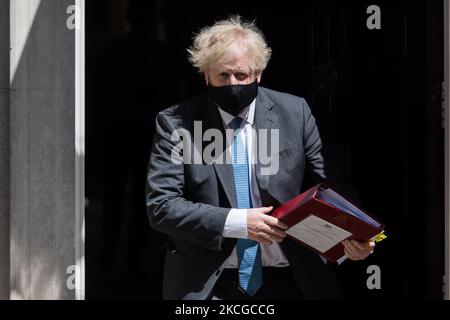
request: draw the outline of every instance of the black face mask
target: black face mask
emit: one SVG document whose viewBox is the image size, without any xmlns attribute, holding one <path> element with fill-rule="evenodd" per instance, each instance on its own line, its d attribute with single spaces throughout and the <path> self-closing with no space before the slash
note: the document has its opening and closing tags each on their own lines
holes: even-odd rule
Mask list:
<svg viewBox="0 0 450 320">
<path fill-rule="evenodd" d="M 244 85 L 232 85 L 216 87 L 209 85 L 208 90 L 210 96 L 215 103 L 223 110 L 234 116 L 238 116 L 242 110 L 249 106 L 252 101 L 256 98 L 258 91 L 258 84 L 256 80 L 253 83 Z"/>
</svg>

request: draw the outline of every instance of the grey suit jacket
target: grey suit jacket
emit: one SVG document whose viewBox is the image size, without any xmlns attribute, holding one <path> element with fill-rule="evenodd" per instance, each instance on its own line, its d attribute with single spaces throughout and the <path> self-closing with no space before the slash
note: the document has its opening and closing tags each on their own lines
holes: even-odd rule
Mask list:
<svg viewBox="0 0 450 320">
<path fill-rule="evenodd" d="M 164 269 L 163 292 L 164 299 L 209 299 L 212 289 L 222 270 L 221 266 L 230 255 L 237 240 L 221 236 L 229 209 L 236 206 L 236 200 L 232 167 L 228 164 L 209 163 L 197 164 L 177 163 L 172 160 L 172 152 L 178 143 L 171 138 L 175 129 L 186 129 L 194 138 L 194 121 L 202 121 L 202 132 L 212 128 L 224 131 L 219 112 L 207 94 L 202 94 L 190 100 L 173 106 L 159 113 L 156 120 L 156 132 L 148 168 L 146 191 L 146 201 L 150 223 L 153 228 L 168 235 L 167 250 Z M 255 129 L 279 129 L 279 171 L 273 175 L 262 175 L 260 169 L 261 164 L 256 164 L 256 176 L 263 206 L 280 205 L 303 191 L 305 173 L 309 174 L 311 186 L 320 181 L 325 181 L 335 188 L 351 197 L 348 190 L 341 187 L 341 183 L 329 174 L 329 166 L 314 118 L 305 100 L 295 96 L 260 87 L 255 105 Z M 306 299 L 340 298 L 340 292 L 338 284 L 329 266 L 323 262 L 317 254 L 287 239 L 280 244 L 292 268 L 294 276 Z"/>
</svg>

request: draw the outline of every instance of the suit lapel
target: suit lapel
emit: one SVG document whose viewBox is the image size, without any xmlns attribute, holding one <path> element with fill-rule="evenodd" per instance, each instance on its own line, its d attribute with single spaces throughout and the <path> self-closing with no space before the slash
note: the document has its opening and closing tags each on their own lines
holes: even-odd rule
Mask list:
<svg viewBox="0 0 450 320">
<path fill-rule="evenodd" d="M 227 198 L 232 208 L 236 208 L 237 204 L 233 169 L 231 164 L 226 164 L 225 155 L 221 155 L 219 158 L 223 157 L 223 163 L 218 163 L 215 161 L 213 162 L 213 166 Z M 222 119 L 218 110 L 217 106 L 207 97 L 206 109 L 203 123 L 204 131 L 211 129 L 218 129 L 221 131 L 223 139 L 223 146 L 222 150 L 226 150 L 226 135 Z"/>
<path fill-rule="evenodd" d="M 267 96 L 263 90 L 259 90 L 259 93 L 256 101 L 255 112 L 255 120 L 254 125 L 256 132 L 257 139 L 256 140 L 257 146 L 256 150 L 257 156 L 257 160 L 255 166 L 256 176 L 257 180 L 260 190 L 267 190 L 269 185 L 270 175 L 265 175 L 261 174 L 262 165 L 259 160 L 259 135 L 261 129 L 267 129 L 267 136 L 270 137 L 271 129 L 279 129 L 279 120 L 278 116 L 274 113 L 273 109 L 274 105 L 272 100 Z M 268 137 L 267 141 L 268 143 L 267 150 L 271 150 L 271 145 L 272 141 Z"/>
</svg>

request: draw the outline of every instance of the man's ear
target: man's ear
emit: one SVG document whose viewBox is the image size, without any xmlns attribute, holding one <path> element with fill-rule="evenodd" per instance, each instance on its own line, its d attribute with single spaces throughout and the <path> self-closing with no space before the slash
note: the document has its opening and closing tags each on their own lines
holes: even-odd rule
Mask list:
<svg viewBox="0 0 450 320">
<path fill-rule="evenodd" d="M 205 82 L 208 87 L 209 83 L 208 78 L 206 73 L 205 71 L 204 76 Z"/>
<path fill-rule="evenodd" d="M 258 85 L 260 83 L 262 74 L 261 73 L 258 75 L 257 76 L 256 78 L 257 80 Z"/>
</svg>

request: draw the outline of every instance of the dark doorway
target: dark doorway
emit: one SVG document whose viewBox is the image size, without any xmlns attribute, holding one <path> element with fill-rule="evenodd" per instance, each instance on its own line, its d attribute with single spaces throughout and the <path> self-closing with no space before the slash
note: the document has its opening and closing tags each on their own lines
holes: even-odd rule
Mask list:
<svg viewBox="0 0 450 320">
<path fill-rule="evenodd" d="M 147 163 L 151 146 L 155 116 L 158 111 L 204 90 L 203 80 L 188 63 L 186 50 L 194 33 L 207 24 L 236 13 L 257 22 L 273 51 L 273 57 L 262 79 L 263 86 L 305 97 L 318 121 L 323 136 L 331 149 L 340 172 L 359 192 L 363 207 L 387 224 L 388 240 L 379 244 L 374 255 L 364 262 L 346 263 L 335 269 L 343 285 L 346 298 L 367 299 L 390 299 L 394 298 L 441 299 L 443 267 L 444 178 L 443 131 L 441 124 L 441 83 L 443 79 L 443 1 L 434 0 L 410 1 L 376 1 L 381 10 L 381 30 L 369 30 L 366 26 L 368 1 L 342 1 L 320 0 L 296 2 L 227 1 L 212 4 L 207 1 L 184 2 L 169 0 L 100 0 L 87 2 L 87 85 L 86 190 L 88 201 L 86 212 L 86 299 L 111 298 L 139 298 L 160 299 L 164 236 L 150 229 L 145 211 L 144 190 Z M 368 290 L 366 284 L 368 265 L 378 265 L 383 273 L 381 290 Z"/>
</svg>

